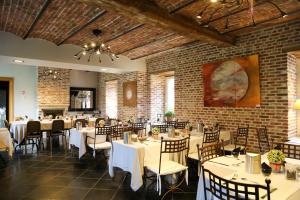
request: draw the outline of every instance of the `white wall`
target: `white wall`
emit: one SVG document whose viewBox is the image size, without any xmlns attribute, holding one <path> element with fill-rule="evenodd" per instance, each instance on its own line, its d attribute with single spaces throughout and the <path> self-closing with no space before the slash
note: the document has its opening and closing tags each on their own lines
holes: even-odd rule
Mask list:
<svg viewBox="0 0 300 200">
<path fill-rule="evenodd" d="M 0 59 L 0 77 L 14 77 L 14 117 L 27 115 L 31 118 L 37 119 L 37 67 L 33 66 L 18 65 L 4 62 Z"/>
<path fill-rule="evenodd" d="M 78 70 L 71 70 L 70 73 L 70 83 L 71 87 L 80 87 L 93 88 L 97 88 L 98 82 L 98 72 L 90 72 Z"/>
</svg>

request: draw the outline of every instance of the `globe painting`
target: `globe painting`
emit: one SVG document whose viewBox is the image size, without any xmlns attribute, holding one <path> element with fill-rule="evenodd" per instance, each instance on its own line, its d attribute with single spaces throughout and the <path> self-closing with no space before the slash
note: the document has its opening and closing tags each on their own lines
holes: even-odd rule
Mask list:
<svg viewBox="0 0 300 200">
<path fill-rule="evenodd" d="M 211 107 L 215 106 L 216 107 L 259 107 L 260 105 L 260 95 L 259 72 L 258 55 L 253 55 L 246 57 L 240 58 L 236 58 L 228 61 L 224 61 L 213 63 L 203 65 L 204 93 L 204 106 Z"/>
</svg>

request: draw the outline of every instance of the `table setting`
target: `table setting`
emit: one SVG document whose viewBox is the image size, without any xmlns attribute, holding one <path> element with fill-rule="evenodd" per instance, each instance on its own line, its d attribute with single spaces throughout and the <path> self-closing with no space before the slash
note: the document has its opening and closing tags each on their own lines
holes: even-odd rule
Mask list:
<svg viewBox="0 0 300 200">
<path fill-rule="evenodd" d="M 123 169 L 123 170 L 131 173 L 131 186 L 132 190 L 136 191 L 143 185 L 143 181 L 142 177 L 144 173 L 144 166 L 148 163 L 158 163 L 159 161 L 160 150 L 161 142 L 161 136 L 165 139 L 181 139 L 187 136 L 186 134 L 181 134 L 177 136 L 173 137 L 169 137 L 167 132 L 164 134 L 159 134 L 154 137 L 147 136 L 147 139 L 142 138 L 142 141 L 138 141 L 138 135 L 136 140 L 129 142 L 123 142 L 128 139 L 124 136 L 124 140 L 112 141 L 112 151 L 110 152 L 109 167 L 109 173 L 112 178 L 114 176 L 114 172 L 113 168 L 116 167 Z M 203 138 L 203 133 L 199 133 L 195 131 L 190 135 L 190 148 L 189 153 L 197 153 L 197 143 L 201 146 Z M 220 134 L 220 138 L 227 141 L 231 138 L 229 132 L 224 132 Z M 164 154 L 162 159 L 168 160 L 171 157 L 164 157 Z M 175 159 L 174 157 L 171 159 Z"/>
<path fill-rule="evenodd" d="M 270 152 L 262 155 L 258 154 L 253 154 L 249 153 L 245 155 L 234 156 L 230 155 L 214 158 L 205 162 L 202 166 L 206 169 L 209 169 L 212 173 L 229 180 L 241 183 L 253 184 L 266 185 L 266 179 L 271 180 L 270 186 L 271 200 L 280 200 L 284 199 L 293 200 L 299 199 L 300 195 L 300 179 L 299 174 L 291 178 L 292 174 L 286 174 L 289 173 L 288 166 L 291 165 L 294 167 L 293 169 L 300 167 L 300 161 L 295 159 L 287 158 L 284 159 L 286 171 L 276 171 L 274 167 L 269 164 L 271 163 L 270 156 Z M 197 196 L 197 200 L 205 199 L 204 198 L 203 173 L 201 172 L 199 179 L 198 185 Z M 267 199 L 266 192 L 260 192 L 260 199 Z M 207 191 L 206 194 L 208 199 L 217 199 L 216 197 L 212 197 L 211 193 Z M 206 185 L 209 185 L 209 181 L 207 177 L 205 177 Z"/>
</svg>

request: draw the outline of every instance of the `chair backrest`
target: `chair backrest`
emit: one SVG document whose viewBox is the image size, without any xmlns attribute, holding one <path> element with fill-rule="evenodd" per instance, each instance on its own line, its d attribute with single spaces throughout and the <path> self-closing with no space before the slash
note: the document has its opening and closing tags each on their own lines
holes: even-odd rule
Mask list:
<svg viewBox="0 0 300 200">
<path fill-rule="evenodd" d="M 267 129 L 268 128 L 264 127 L 262 128 L 258 128 L 256 129 L 257 133 L 259 148 L 261 154 L 262 152 L 262 154 L 271 150 L 271 145 L 270 145 L 268 136 Z"/>
<path fill-rule="evenodd" d="M 95 127 L 98 126 L 99 122 L 99 121 L 104 120 L 105 122 L 105 118 L 97 118 L 95 121 Z"/>
<path fill-rule="evenodd" d="M 220 131 L 219 129 L 213 130 L 211 130 L 205 129 L 203 135 L 202 147 L 208 144 L 218 143 L 219 141 Z"/>
<path fill-rule="evenodd" d="M 168 129 L 168 126 L 165 124 L 161 124 L 163 125 L 151 125 L 151 130 L 154 128 L 158 128 L 160 131 L 160 133 L 167 133 Z"/>
<path fill-rule="evenodd" d="M 88 125 L 88 121 L 85 119 L 76 119 L 74 125 L 75 129 L 76 127 L 77 122 L 80 122 L 82 126 L 82 127 L 86 127 Z"/>
<path fill-rule="evenodd" d="M 52 125 L 52 133 L 59 132 L 65 131 L 64 130 L 64 120 L 53 120 Z"/>
<path fill-rule="evenodd" d="M 234 142 L 235 146 L 239 145 L 244 147 L 246 149 L 248 141 L 249 125 L 245 126 L 247 127 L 239 127 L 237 128 L 237 132 L 236 137 Z"/>
<path fill-rule="evenodd" d="M 166 123 L 167 127 L 174 127 L 175 128 L 177 123 L 177 119 L 176 121 L 167 121 Z"/>
<path fill-rule="evenodd" d="M 112 134 L 111 136 L 113 140 L 123 139 L 123 133 L 127 131 L 129 131 L 132 129 L 128 127 L 119 126 L 115 126 L 113 127 L 112 128 Z"/>
<path fill-rule="evenodd" d="M 161 139 L 161 145 L 160 152 L 159 169 L 159 173 L 160 175 L 161 168 L 162 154 L 172 154 L 177 153 L 179 156 L 180 152 L 181 154 L 185 160 L 185 164 L 188 155 L 190 142 L 190 135 L 187 135 L 189 136 L 182 139 L 174 140 L 175 139 L 170 139 L 164 140 L 162 136 Z"/>
<path fill-rule="evenodd" d="M 214 158 L 219 157 L 224 155 L 224 144 L 222 139 L 221 142 L 208 145 L 201 148 L 199 144 L 197 144 L 199 162 L 201 165 L 207 161 Z"/>
<path fill-rule="evenodd" d="M 187 121 L 181 122 L 178 121 L 176 124 L 175 128 L 178 129 L 185 129 L 186 125 L 190 122 Z"/>
<path fill-rule="evenodd" d="M 138 122 L 140 123 L 132 123 L 132 127 L 134 131 L 139 130 L 143 130 L 145 128 L 144 123 L 142 123 Z"/>
<path fill-rule="evenodd" d="M 280 149 L 284 154 L 287 158 L 297 159 L 300 160 L 300 145 L 298 144 L 282 143 L 276 143 L 275 146 L 276 149 Z"/>
<path fill-rule="evenodd" d="M 242 183 L 226 179 L 219 176 L 204 167 L 202 167 L 203 177 L 203 184 L 204 190 L 205 200 L 208 200 L 206 192 L 209 191 L 212 195 L 213 196 L 221 200 L 230 200 L 243 199 L 248 200 L 250 199 L 257 200 L 261 199 L 261 194 L 266 194 L 267 200 L 270 200 L 270 186 L 271 180 L 269 179 L 265 179 L 266 185 L 267 186 L 263 185 L 246 183 Z M 206 183 L 207 179 L 209 184 Z"/>
<path fill-rule="evenodd" d="M 30 135 L 39 134 L 41 133 L 41 126 L 40 121 L 28 121 L 27 124 L 26 135 Z"/>
</svg>

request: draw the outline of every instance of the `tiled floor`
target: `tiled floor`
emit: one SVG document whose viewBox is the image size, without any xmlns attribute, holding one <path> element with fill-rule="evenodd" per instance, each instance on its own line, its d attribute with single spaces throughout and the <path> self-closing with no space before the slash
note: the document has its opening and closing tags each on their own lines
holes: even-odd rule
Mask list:
<svg viewBox="0 0 300 200">
<path fill-rule="evenodd" d="M 125 173 L 118 169 L 114 180 L 108 175 L 107 168 L 104 159 L 99 158 L 95 159 L 88 156 L 81 160 L 76 157 L 71 157 L 71 154 L 62 152 L 54 153 L 52 157 L 49 156 L 47 151 L 38 155 L 30 153 L 26 156 L 21 153 L 16 154 L 14 160 L 9 162 L 8 166 L 4 169 L 0 169 L 0 199 L 31 199 L 59 199 L 66 200 L 70 199 L 75 200 L 92 200 L 96 199 L 103 200 L 117 200 L 126 199 L 130 200 L 155 199 L 159 199 L 157 194 L 154 188 L 157 186 L 149 187 L 148 189 L 142 188 L 138 192 L 133 192 L 130 188 L 130 175 Z M 191 182 L 188 188 L 184 187 L 185 193 L 175 193 L 172 199 L 195 199 L 196 182 Z"/>
</svg>

